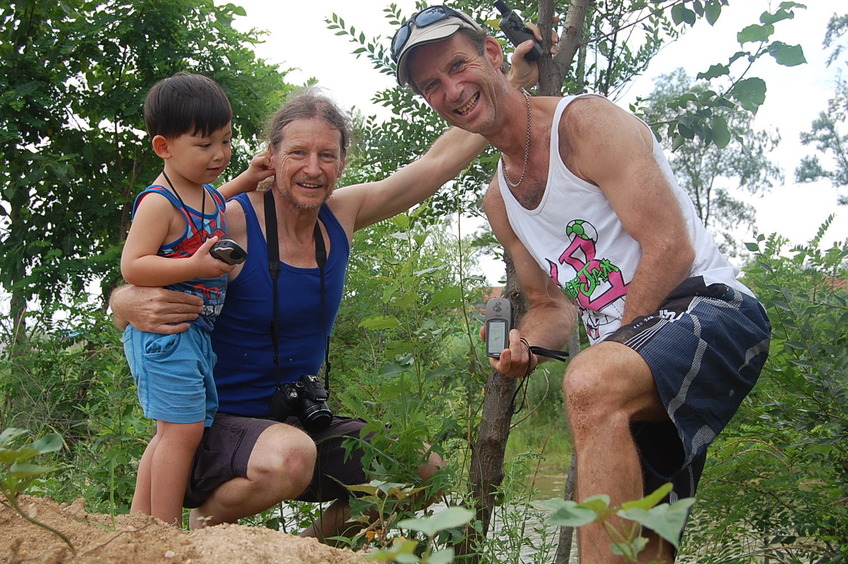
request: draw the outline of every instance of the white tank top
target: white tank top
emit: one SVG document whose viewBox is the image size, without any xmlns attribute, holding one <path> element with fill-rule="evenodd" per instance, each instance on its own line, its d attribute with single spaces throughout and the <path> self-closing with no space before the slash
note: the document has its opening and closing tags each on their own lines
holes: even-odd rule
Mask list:
<svg viewBox="0 0 848 564">
<path fill-rule="evenodd" d="M 559 152 L 559 125 L 563 111 L 577 96 L 562 98 L 556 109 L 551 130 L 548 181 L 540 204 L 533 210 L 525 209 L 511 193 L 503 175 L 503 160 L 498 164 L 498 181 L 510 224 L 515 233 L 540 266 L 579 308 L 591 344 L 601 341 L 620 326 L 628 286 L 633 277 L 641 256 L 641 246 L 624 229 L 604 194 L 598 187 L 576 176 L 562 162 Z M 711 235 L 706 231 L 688 195 L 678 186 L 670 166 L 655 138 L 652 152 L 679 201 L 696 255 L 689 276 L 703 276 L 705 284 L 723 283 L 751 295 L 751 291 L 735 279 L 739 271 L 720 254 Z"/>
</svg>

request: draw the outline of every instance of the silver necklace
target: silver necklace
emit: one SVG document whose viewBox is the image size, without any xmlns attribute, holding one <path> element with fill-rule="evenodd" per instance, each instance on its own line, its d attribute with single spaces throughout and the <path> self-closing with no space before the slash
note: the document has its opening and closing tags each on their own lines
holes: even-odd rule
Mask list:
<svg viewBox="0 0 848 564">
<path fill-rule="evenodd" d="M 507 173 L 505 165 L 503 168 L 503 174 L 509 186 L 514 188 L 519 186 L 523 181 L 526 174 L 529 157 L 529 151 L 531 139 L 531 105 L 529 93 L 522 87 L 521 91 L 525 98 L 527 111 L 527 125 L 525 146 L 522 170 L 521 176 L 517 182 L 512 182 Z"/>
</svg>

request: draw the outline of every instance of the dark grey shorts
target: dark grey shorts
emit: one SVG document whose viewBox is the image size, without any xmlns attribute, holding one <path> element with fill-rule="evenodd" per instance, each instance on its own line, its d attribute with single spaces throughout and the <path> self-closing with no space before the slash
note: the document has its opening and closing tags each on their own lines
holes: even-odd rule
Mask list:
<svg viewBox="0 0 848 564">
<path fill-rule="evenodd" d="M 755 298 L 722 284 L 705 285 L 701 277 L 687 279 L 673 291 L 655 314 L 640 318 L 614 332 L 607 340 L 619 342 L 635 350 L 648 364 L 671 423 L 637 423 L 632 430 L 641 455 L 646 495 L 668 481 L 674 485 L 670 500 L 694 496 L 705 461 L 707 448 L 728 423 L 756 382 L 768 355 L 771 327 L 764 308 Z"/>
<path fill-rule="evenodd" d="M 246 478 L 249 458 L 261 433 L 269 427 L 280 423 L 275 420 L 234 416 L 218 413 L 211 427 L 206 429 L 195 456 L 184 502 L 184 507 L 195 508 L 203 504 L 219 486 L 237 477 Z M 296 499 L 307 501 L 324 501 L 349 497 L 349 492 L 342 484 L 353 485 L 367 482 L 361 465 L 362 451 L 356 448 L 346 457 L 342 442 L 348 437 L 359 438 L 360 431 L 366 424 L 361 420 L 336 416 L 327 430 L 311 436 L 317 445 L 317 460 L 312 482 L 305 492 Z M 297 417 L 291 417 L 284 423 L 302 429 Z"/>
</svg>

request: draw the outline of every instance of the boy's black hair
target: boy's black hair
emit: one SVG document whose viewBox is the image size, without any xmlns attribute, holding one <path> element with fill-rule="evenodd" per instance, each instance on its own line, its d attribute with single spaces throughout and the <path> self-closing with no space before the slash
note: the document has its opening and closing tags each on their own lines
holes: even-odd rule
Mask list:
<svg viewBox="0 0 848 564">
<path fill-rule="evenodd" d="M 168 138 L 174 138 L 186 134 L 206 136 L 226 126 L 232 120 L 232 109 L 227 96 L 223 90 L 215 81 L 202 75 L 180 72 L 155 84 L 148 93 L 144 105 L 144 116 L 149 135 L 153 137 L 159 135 Z"/>
</svg>

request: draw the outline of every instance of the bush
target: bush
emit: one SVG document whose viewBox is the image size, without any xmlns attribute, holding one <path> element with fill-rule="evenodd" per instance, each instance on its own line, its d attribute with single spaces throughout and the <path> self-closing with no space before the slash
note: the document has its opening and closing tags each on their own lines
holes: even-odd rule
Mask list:
<svg viewBox="0 0 848 564">
<path fill-rule="evenodd" d="M 714 445 L 685 545 L 686 555 L 698 562 L 738 561 L 739 557 L 773 559 L 780 562 L 847 562 L 848 558 L 848 414 L 844 408 L 848 400 L 848 290 L 846 272 L 846 242 L 822 250 L 820 241 L 830 222 L 825 223 L 811 243 L 786 250 L 787 240 L 775 235 L 751 245 L 756 257 L 746 270 L 745 281 L 766 307 L 773 326 L 770 356 L 761 378 L 731 425 Z"/>
<path fill-rule="evenodd" d="M 0 421 L 4 427 L 28 428 L 37 436 L 51 431 L 60 434 L 67 448 L 54 457 L 61 471 L 32 488 L 61 502 L 70 502 L 79 497 L 85 497 L 89 510 L 96 512 L 119 513 L 128 511 L 134 487 L 136 465 L 153 430 L 151 422 L 144 418 L 137 403 L 134 385 L 125 361 L 119 333 L 106 316 L 92 306 L 84 303 L 74 305 L 59 316 L 50 311 L 29 314 L 27 335 L 13 344 L 10 330 L 3 333 L 4 351 L 0 358 L 0 394 L 2 409 Z"/>
</svg>

